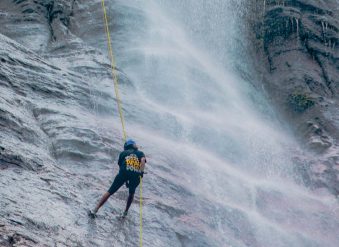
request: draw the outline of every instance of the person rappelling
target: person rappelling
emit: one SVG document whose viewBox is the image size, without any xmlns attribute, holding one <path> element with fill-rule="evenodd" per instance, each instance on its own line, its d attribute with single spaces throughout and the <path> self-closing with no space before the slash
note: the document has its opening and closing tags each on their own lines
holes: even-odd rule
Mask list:
<svg viewBox="0 0 339 247">
<path fill-rule="evenodd" d="M 129 196 L 128 196 L 125 210 L 122 215 L 122 218 L 126 217 L 129 209 L 134 198 L 135 191 L 139 184 L 142 177 L 143 177 L 146 160 L 145 154 L 143 152 L 139 151 L 135 141 L 130 139 L 125 142 L 124 147 L 124 151 L 121 152 L 118 159 L 119 171 L 114 180 L 111 186 L 106 193 L 104 193 L 102 197 L 93 210 L 89 210 L 89 216 L 95 218 L 98 211 L 105 203 L 111 195 L 112 195 L 125 183 L 129 190 Z"/>
</svg>

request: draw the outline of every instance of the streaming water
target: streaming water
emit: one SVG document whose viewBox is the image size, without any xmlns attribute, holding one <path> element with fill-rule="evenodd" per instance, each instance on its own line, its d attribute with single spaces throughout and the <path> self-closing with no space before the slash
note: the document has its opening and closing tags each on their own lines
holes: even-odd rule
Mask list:
<svg viewBox="0 0 339 247">
<path fill-rule="evenodd" d="M 299 148 L 287 130 L 281 127 L 268 103 L 252 84 L 255 79 L 247 63 L 239 16 L 242 10 L 242 1 L 220 0 L 170 0 L 146 1 L 120 0 L 108 5 L 109 13 L 112 18 L 112 36 L 117 66 L 127 74 L 133 85 L 121 84 L 121 90 L 129 136 L 135 138 L 149 156 L 148 173 L 145 177 L 144 188 L 146 198 L 144 211 L 144 240 L 157 246 L 273 246 L 337 246 L 339 239 L 338 204 L 332 196 L 315 194 L 295 183 L 292 158 L 293 152 Z M 102 42 L 102 50 L 106 48 Z"/>
</svg>

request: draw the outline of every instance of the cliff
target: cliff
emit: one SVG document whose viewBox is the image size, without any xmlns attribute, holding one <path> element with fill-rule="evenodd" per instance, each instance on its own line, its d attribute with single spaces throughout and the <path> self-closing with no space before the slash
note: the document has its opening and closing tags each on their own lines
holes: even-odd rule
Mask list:
<svg viewBox="0 0 339 247">
<path fill-rule="evenodd" d="M 296 136 L 307 151 L 307 155 L 296 157 L 297 162 L 307 185 L 313 188 L 326 188 L 338 196 L 339 190 L 339 146 L 338 142 L 339 132 L 339 57 L 338 40 L 339 18 L 338 1 L 334 0 L 322 1 L 301 0 L 279 1 L 257 1 L 250 4 L 249 19 L 249 36 L 255 48 L 252 54 L 262 62 L 254 64 L 262 80 L 266 93 L 271 101 L 282 114 L 285 120 L 290 123 Z"/>
</svg>

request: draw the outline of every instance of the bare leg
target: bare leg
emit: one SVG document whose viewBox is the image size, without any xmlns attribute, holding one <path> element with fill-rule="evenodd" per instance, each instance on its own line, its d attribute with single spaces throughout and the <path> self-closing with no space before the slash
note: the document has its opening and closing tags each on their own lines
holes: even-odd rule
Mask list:
<svg viewBox="0 0 339 247">
<path fill-rule="evenodd" d="M 104 206 L 104 204 L 108 199 L 111 195 L 110 193 L 106 192 L 102 197 L 98 204 L 97 205 L 94 210 L 94 213 L 97 213 L 99 209 L 100 209 L 103 204 Z"/>
<path fill-rule="evenodd" d="M 133 194 L 129 194 L 127 201 L 126 208 L 125 209 L 125 213 L 127 213 L 130 207 L 132 202 L 133 202 L 134 196 L 134 192 Z"/>
</svg>

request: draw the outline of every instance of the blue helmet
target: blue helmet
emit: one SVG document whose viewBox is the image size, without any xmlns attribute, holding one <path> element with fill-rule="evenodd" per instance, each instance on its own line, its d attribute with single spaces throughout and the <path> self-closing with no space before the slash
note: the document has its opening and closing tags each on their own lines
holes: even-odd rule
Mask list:
<svg viewBox="0 0 339 247">
<path fill-rule="evenodd" d="M 125 151 L 128 147 L 136 145 L 136 143 L 133 139 L 129 139 L 125 142 L 124 147 Z"/>
</svg>

